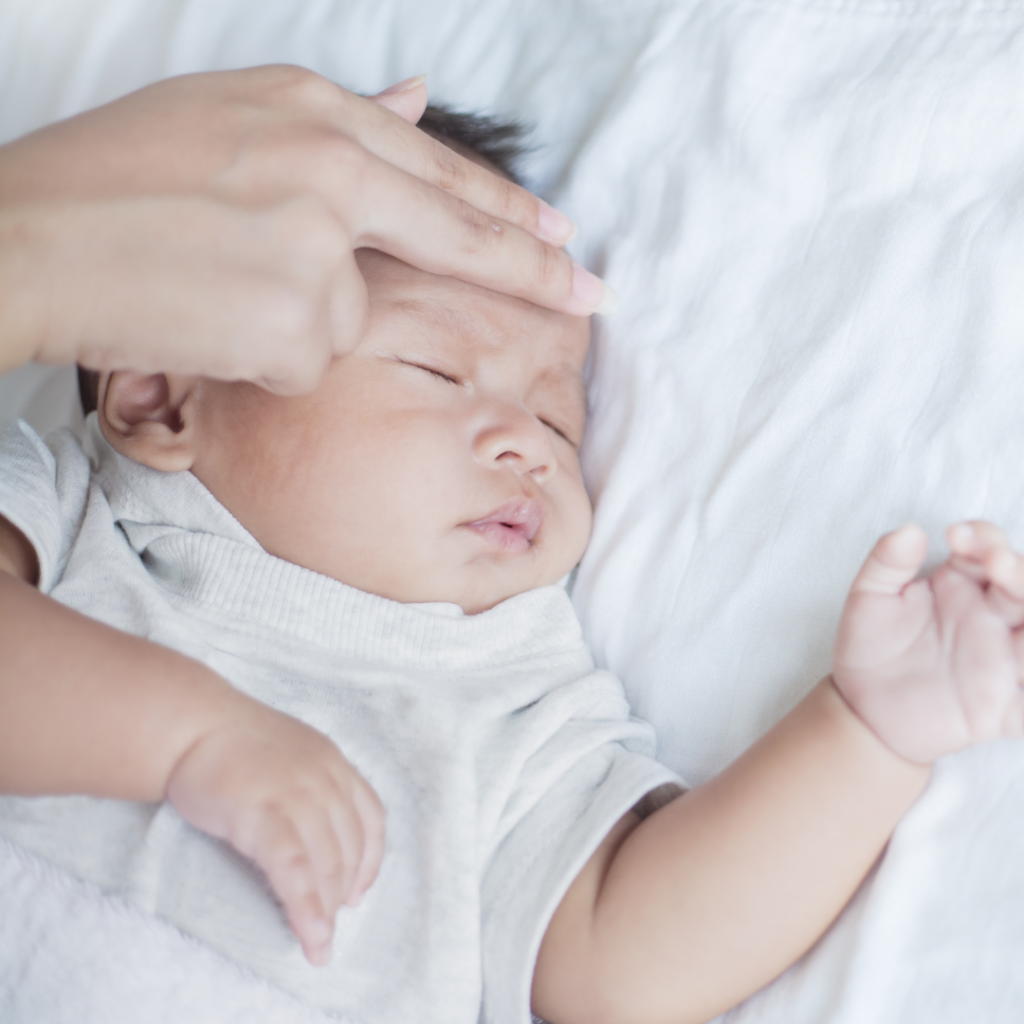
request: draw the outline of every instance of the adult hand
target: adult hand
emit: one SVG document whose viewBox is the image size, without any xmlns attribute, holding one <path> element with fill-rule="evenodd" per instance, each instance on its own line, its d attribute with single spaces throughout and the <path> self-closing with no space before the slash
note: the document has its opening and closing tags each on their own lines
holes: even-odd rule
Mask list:
<svg viewBox="0 0 1024 1024">
<path fill-rule="evenodd" d="M 422 80 L 412 80 L 369 100 L 358 96 L 309 71 L 285 65 L 171 78 L 0 147 L 0 373 L 25 361 L 80 362 L 92 368 L 175 372 L 254 381 L 286 394 L 314 387 L 332 356 L 350 350 L 362 334 L 367 295 L 353 255 L 357 247 L 372 246 L 433 273 L 450 275 L 578 316 L 607 309 L 613 296 L 560 249 L 573 233 L 571 221 L 526 191 L 460 156 L 414 127 L 428 100 Z"/>
</svg>

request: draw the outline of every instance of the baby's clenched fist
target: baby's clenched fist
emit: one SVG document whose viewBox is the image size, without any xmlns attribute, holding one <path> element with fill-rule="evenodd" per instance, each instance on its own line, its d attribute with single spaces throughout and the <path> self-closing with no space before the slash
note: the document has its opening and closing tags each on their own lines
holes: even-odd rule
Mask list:
<svg viewBox="0 0 1024 1024">
<path fill-rule="evenodd" d="M 297 720 L 254 702 L 238 722 L 209 731 L 180 758 L 168 781 L 167 796 L 182 816 L 194 826 L 228 842 L 259 865 L 282 904 L 309 962 L 319 965 L 329 961 L 335 914 L 343 902 L 356 906 L 377 875 L 384 851 L 384 810 L 375 792 L 328 738 Z"/>
<path fill-rule="evenodd" d="M 854 581 L 841 618 L 835 647 L 833 677 L 837 688 L 861 719 L 897 754 L 922 764 L 977 742 L 1024 734 L 1024 697 L 1020 688 L 1024 649 L 1024 559 L 1011 550 L 1003 534 L 990 524 L 972 523 L 952 527 L 948 533 L 952 555 L 930 578 L 916 579 L 927 554 L 927 539 L 920 527 L 910 524 L 879 539 Z"/>
</svg>

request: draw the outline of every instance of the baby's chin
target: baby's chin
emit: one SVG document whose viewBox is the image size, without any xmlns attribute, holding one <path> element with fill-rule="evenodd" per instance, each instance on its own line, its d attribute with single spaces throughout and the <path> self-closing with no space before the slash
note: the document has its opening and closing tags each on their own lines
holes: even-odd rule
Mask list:
<svg viewBox="0 0 1024 1024">
<path fill-rule="evenodd" d="M 510 599 L 524 593 L 561 582 L 569 571 L 553 570 L 527 579 L 516 579 L 514 573 L 505 574 L 492 572 L 470 573 L 468 578 L 440 581 L 433 586 L 428 585 L 394 598 L 401 602 L 415 604 L 444 603 L 458 605 L 466 615 L 476 615 L 490 610 Z"/>
</svg>

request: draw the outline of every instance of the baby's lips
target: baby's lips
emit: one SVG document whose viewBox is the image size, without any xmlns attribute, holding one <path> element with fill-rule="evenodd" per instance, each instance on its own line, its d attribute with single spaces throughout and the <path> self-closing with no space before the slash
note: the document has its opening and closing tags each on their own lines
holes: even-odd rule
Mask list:
<svg viewBox="0 0 1024 1024">
<path fill-rule="evenodd" d="M 543 522 L 544 511 L 540 502 L 536 499 L 523 497 L 506 502 L 487 516 L 466 524 L 470 527 L 479 528 L 491 523 L 495 523 L 513 527 L 525 537 L 527 541 L 532 542 Z"/>
</svg>

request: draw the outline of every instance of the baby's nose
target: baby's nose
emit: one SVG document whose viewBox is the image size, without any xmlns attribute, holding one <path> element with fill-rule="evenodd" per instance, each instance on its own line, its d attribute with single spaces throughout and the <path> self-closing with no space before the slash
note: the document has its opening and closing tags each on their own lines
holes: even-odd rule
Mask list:
<svg viewBox="0 0 1024 1024">
<path fill-rule="evenodd" d="M 520 474 L 529 473 L 536 483 L 543 484 L 553 477 L 557 469 L 557 465 L 549 429 L 535 416 L 527 410 L 521 409 L 505 409 L 478 432 L 475 444 L 475 454 L 478 462 L 498 468 L 503 466 L 514 469 Z"/>
</svg>

